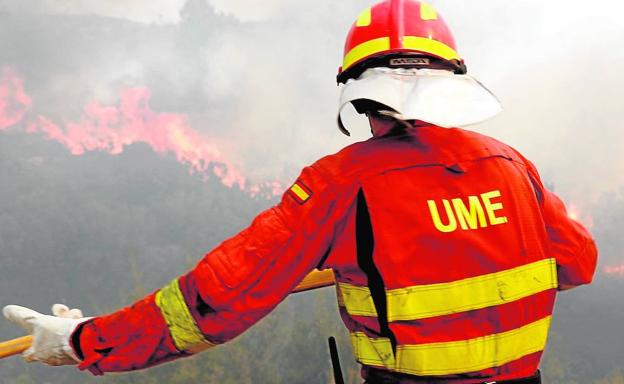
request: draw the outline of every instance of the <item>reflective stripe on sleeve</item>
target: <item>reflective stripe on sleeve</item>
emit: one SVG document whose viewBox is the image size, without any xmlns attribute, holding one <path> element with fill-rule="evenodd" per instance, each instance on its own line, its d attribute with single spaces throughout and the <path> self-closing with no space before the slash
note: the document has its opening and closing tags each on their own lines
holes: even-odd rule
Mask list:
<svg viewBox="0 0 624 384">
<path fill-rule="evenodd" d="M 188 308 L 178 284 L 178 280 L 176 279 L 156 293 L 155 300 L 156 304 L 160 309 L 163 316 L 166 322 L 176 348 L 181 351 L 194 352 L 208 348 L 215 345 L 206 340 L 196 324 Z"/>
<path fill-rule="evenodd" d="M 549 316 L 540 320 L 510 331 L 467 340 L 413 345 L 397 345 L 396 361 L 392 353 L 392 346 L 388 338 L 370 338 L 361 332 L 355 332 L 351 334 L 354 352 L 358 361 L 364 364 L 382 367 L 398 372 L 422 376 L 442 375 L 472 372 L 503 365 L 533 353 L 544 350 L 546 343 L 551 317 Z"/>
<path fill-rule="evenodd" d="M 386 291 L 388 321 L 413 320 L 445 315 L 490 307 L 518 300 L 557 287 L 556 259 L 546 259 L 540 261 L 495 273 L 444 283 L 420 285 Z M 348 313 L 354 315 L 376 317 L 377 315 L 370 292 L 367 287 L 356 286 L 345 283 L 339 283 L 342 299 Z"/>
</svg>

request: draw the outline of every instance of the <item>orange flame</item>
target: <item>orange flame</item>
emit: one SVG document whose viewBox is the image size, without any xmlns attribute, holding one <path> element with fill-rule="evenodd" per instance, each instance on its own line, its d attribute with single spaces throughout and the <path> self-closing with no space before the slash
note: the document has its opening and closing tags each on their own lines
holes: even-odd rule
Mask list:
<svg viewBox="0 0 624 384">
<path fill-rule="evenodd" d="M 618 277 L 624 277 L 624 264 L 621 264 L 617 265 L 606 266 L 603 268 L 603 272 L 608 275 Z"/>
<path fill-rule="evenodd" d="M 224 185 L 245 190 L 251 195 L 277 196 L 282 192 L 282 185 L 278 182 L 267 182 L 246 186 L 246 180 L 241 171 L 223 156 L 215 145 L 189 125 L 187 117 L 183 114 L 154 112 L 150 106 L 150 91 L 145 88 L 130 88 L 122 91 L 118 105 L 105 105 L 98 102 L 91 102 L 85 106 L 80 121 L 67 123 L 61 126 L 44 116 L 39 116 L 27 125 L 26 132 L 44 134 L 49 139 L 60 143 L 75 155 L 81 155 L 89 151 L 104 151 L 114 155 L 123 152 L 124 148 L 137 142 L 146 143 L 157 153 L 173 153 L 179 162 L 188 166 L 191 172 L 195 172 L 207 177 L 211 174 L 215 175 Z M 0 78 L 0 129 L 5 129 L 15 125 L 24 118 L 25 114 L 31 107 L 31 100 L 24 91 L 21 79 L 10 69 L 4 69 Z"/>
<path fill-rule="evenodd" d="M 12 69 L 8 67 L 4 67 L 0 69 L 0 131 L 8 128 L 20 122 L 32 105 L 32 101 L 24 91 L 22 79 L 20 79 Z"/>
<path fill-rule="evenodd" d="M 591 215 L 585 212 L 581 213 L 580 209 L 573 203 L 567 205 L 567 211 L 568 217 L 584 225 L 589 229 L 593 228 L 593 219 Z"/>
</svg>

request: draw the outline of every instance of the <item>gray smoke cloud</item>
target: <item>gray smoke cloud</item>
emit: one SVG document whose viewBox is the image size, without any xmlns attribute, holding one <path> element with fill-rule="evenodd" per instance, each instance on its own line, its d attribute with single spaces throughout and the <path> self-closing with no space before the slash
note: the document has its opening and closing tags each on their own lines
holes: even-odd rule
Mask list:
<svg viewBox="0 0 624 384">
<path fill-rule="evenodd" d="M 155 0 L 151 1 L 139 0 L 116 0 L 103 2 L 95 0 L 27 0 L 21 1 L 5 0 L 0 3 L 0 10 L 14 14 L 23 13 L 50 15 L 58 14 L 73 15 L 96 15 L 124 19 L 144 23 L 170 23 L 179 21 L 179 11 L 185 0 Z"/>
<path fill-rule="evenodd" d="M 12 63 L 27 75 L 26 81 L 39 107 L 56 116 L 77 115 L 85 102 L 91 99 L 114 103 L 121 86 L 150 86 L 154 105 L 161 109 L 187 113 L 196 128 L 210 135 L 254 179 L 290 179 L 302 166 L 353 141 L 336 133 L 334 121 L 338 91 L 333 80 L 341 59 L 343 39 L 355 15 L 371 3 L 367 1 L 307 2 L 284 0 L 258 2 L 213 0 L 210 5 L 202 1 L 122 1 L 104 2 L 84 1 L 3 1 L 0 8 L 5 18 L 28 21 L 31 14 L 42 31 L 54 30 L 60 15 L 71 15 L 77 34 L 59 34 L 60 41 L 46 40 L 46 47 L 39 46 L 30 29 L 12 37 L 13 44 L 22 47 Z M 473 128 L 502 139 L 524 152 L 564 195 L 582 205 L 623 184 L 624 160 L 617 149 L 624 143 L 624 131 L 619 127 L 623 117 L 618 96 L 624 80 L 619 70 L 624 62 L 624 53 L 616 48 L 624 30 L 617 18 L 624 9 L 622 3 L 600 0 L 590 6 L 560 1 L 545 2 L 432 1 L 454 30 L 458 44 L 471 72 L 501 98 L 506 111 L 495 120 Z M 91 40 L 80 35 L 89 28 L 96 30 Z M 102 28 L 94 28 L 88 20 L 97 16 Z M 368 134 L 363 126 L 355 139 L 364 139 Z"/>
<path fill-rule="evenodd" d="M 457 7 L 449 7 L 449 18 L 453 17 L 463 50 L 472 63 L 473 73 L 494 89 L 504 103 L 506 110 L 500 117 L 484 125 L 484 131 L 516 146 L 537 163 L 545 177 L 557 185 L 559 191 L 575 202 L 594 201 L 601 193 L 620 189 L 624 181 L 624 159 L 619 149 L 624 143 L 624 132 L 621 128 L 624 114 L 618 94 L 624 82 L 620 69 L 624 63 L 624 52 L 615 48 L 624 30 L 617 17 L 624 9 L 620 2 L 598 1 L 587 7 L 575 2 L 539 2 L 527 1 L 510 3 L 483 2 Z M 479 16 L 479 25 L 462 23 L 459 14 Z"/>
</svg>

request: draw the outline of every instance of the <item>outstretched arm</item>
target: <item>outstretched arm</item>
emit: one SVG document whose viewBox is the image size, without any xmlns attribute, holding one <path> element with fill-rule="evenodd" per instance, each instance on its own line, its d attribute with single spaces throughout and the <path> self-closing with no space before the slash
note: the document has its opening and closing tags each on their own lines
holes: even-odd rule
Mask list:
<svg viewBox="0 0 624 384">
<path fill-rule="evenodd" d="M 80 326 L 73 334 L 72 343 L 77 354 L 84 359 L 79 367 L 95 374 L 141 369 L 191 354 L 227 341 L 243 332 L 271 311 L 309 272 L 320 264 L 330 248 L 336 223 L 343 213 L 335 189 L 321 172 L 313 166 L 305 168 L 296 183 L 284 194 L 280 203 L 258 215 L 248 228 L 223 243 L 204 257 L 193 270 L 173 281 L 163 288 L 128 307 L 106 316 L 98 317 Z"/>
</svg>

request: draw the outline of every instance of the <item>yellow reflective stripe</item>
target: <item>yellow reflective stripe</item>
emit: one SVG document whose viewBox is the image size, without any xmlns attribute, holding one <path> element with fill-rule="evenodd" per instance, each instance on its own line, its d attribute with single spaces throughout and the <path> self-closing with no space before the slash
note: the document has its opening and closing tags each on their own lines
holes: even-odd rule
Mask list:
<svg viewBox="0 0 624 384">
<path fill-rule="evenodd" d="M 365 316 L 377 317 L 377 313 L 375 307 L 370 290 L 366 287 L 355 286 L 347 283 L 339 282 L 338 284 L 341 294 L 342 300 L 347 311 L 350 315 Z"/>
<path fill-rule="evenodd" d="M 414 36 L 405 36 L 403 39 L 403 48 L 416 50 L 425 53 L 429 53 L 447 60 L 455 59 L 460 60 L 460 56 L 455 50 L 443 43 L 438 41 L 427 38 Z"/>
<path fill-rule="evenodd" d="M 449 283 L 433 284 L 393 290 L 387 292 L 388 321 L 419 319 L 444 315 L 495 306 L 521 299 L 543 291 L 557 287 L 556 270 L 556 263 L 554 259 L 546 259 L 504 271 L 461 280 Z"/>
<path fill-rule="evenodd" d="M 339 307 L 345 307 L 344 299 L 343 296 L 342 292 L 340 288 L 340 284 L 338 282 L 335 286 L 336 288 L 336 292 L 337 302 Z"/>
<path fill-rule="evenodd" d="M 365 42 L 355 47 L 345 55 L 342 69 L 343 71 L 347 69 L 355 63 L 360 60 L 368 56 L 390 49 L 390 41 L 389 37 L 382 37 Z"/>
<path fill-rule="evenodd" d="M 430 4 L 422 2 L 424 3 L 421 3 L 421 9 L 420 11 L 421 15 L 421 19 L 425 21 L 428 20 L 435 20 L 438 18 L 436 10 L 430 5 Z"/>
<path fill-rule="evenodd" d="M 399 372 L 422 376 L 454 374 L 477 371 L 503 365 L 533 353 L 544 350 L 546 344 L 551 317 L 549 316 L 517 329 L 467 340 L 415 345 L 397 345 L 396 362 L 385 355 L 393 349 L 388 338 L 371 339 L 361 332 L 356 332 L 351 335 L 354 351 L 358 360 L 364 364 L 378 366 Z"/>
<path fill-rule="evenodd" d="M 214 345 L 206 340 L 196 324 L 187 306 L 179 287 L 178 280 L 176 279 L 156 293 L 155 301 L 161 312 L 167 324 L 174 343 L 177 349 L 181 351 L 197 351 Z"/>
<path fill-rule="evenodd" d="M 359 27 L 365 27 L 370 25 L 372 20 L 372 11 L 371 7 L 369 7 L 360 14 L 356 22 L 356 26 Z"/>
<path fill-rule="evenodd" d="M 350 335 L 355 357 L 358 361 L 366 365 L 382 366 L 394 369 L 395 367 L 395 359 L 391 342 L 388 338 L 369 338 L 364 332 L 354 332 Z"/>
<path fill-rule="evenodd" d="M 297 197 L 303 201 L 305 201 L 311 196 L 297 184 L 295 184 L 291 187 L 291 191 L 297 195 Z"/>
<path fill-rule="evenodd" d="M 557 287 L 556 259 L 546 259 L 540 261 L 503 271 L 460 280 L 447 283 L 421 285 L 386 291 L 388 321 L 407 320 L 412 320 L 445 315 L 499 305 L 521 299 L 543 291 Z M 347 312 L 351 315 L 355 315 L 376 317 L 377 313 L 369 290 L 365 287 L 354 286 L 346 283 L 339 283 L 343 299 Z"/>
</svg>

